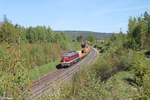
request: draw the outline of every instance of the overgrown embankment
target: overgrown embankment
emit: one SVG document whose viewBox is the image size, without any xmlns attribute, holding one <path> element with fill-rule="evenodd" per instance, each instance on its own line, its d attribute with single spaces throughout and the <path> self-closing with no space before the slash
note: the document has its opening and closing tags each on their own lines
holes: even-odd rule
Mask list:
<svg viewBox="0 0 150 100">
<path fill-rule="evenodd" d="M 19 25 L 14 25 L 6 20 L 0 27 L 0 97 L 4 95 L 8 97 L 18 99 L 18 100 L 27 98 L 30 85 L 31 85 L 31 80 L 36 79 L 42 75 L 46 74 L 49 71 L 55 69 L 55 67 L 56 63 L 60 60 L 60 56 L 64 51 L 72 49 L 73 50 L 79 49 L 80 45 L 78 41 L 73 41 L 62 33 L 56 33 L 52 31 L 50 27 L 41 26 L 33 27 L 28 27 L 26 28 Z"/>
</svg>

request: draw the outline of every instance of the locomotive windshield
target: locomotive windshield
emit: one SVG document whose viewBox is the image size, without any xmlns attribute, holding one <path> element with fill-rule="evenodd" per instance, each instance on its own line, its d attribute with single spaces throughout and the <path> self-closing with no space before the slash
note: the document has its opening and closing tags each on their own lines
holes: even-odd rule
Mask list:
<svg viewBox="0 0 150 100">
<path fill-rule="evenodd" d="M 65 53 L 64 52 L 63 57 L 71 56 L 77 54 L 77 52 L 75 51 L 70 51 Z"/>
</svg>

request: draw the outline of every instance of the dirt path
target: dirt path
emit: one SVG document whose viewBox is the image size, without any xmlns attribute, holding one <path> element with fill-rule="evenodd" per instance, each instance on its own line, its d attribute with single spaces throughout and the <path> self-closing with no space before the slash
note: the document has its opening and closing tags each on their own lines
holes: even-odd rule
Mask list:
<svg viewBox="0 0 150 100">
<path fill-rule="evenodd" d="M 97 50 L 93 48 L 91 51 L 86 57 L 76 64 L 68 68 L 59 69 L 54 72 L 50 73 L 49 73 L 46 75 L 42 77 L 38 80 L 34 81 L 32 86 L 31 89 L 32 87 L 31 96 L 29 98 L 30 100 L 34 100 L 37 96 L 42 95 L 42 93 L 50 88 L 51 88 L 52 84 L 55 84 L 56 83 L 65 81 L 71 78 L 72 78 L 73 74 L 80 70 L 81 66 L 86 65 L 93 63 L 96 59 L 98 54 Z"/>
</svg>

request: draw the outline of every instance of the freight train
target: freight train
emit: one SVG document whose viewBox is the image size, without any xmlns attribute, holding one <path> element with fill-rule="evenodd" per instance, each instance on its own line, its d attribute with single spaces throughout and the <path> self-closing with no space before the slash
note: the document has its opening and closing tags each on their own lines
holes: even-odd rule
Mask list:
<svg viewBox="0 0 150 100">
<path fill-rule="evenodd" d="M 87 55 L 89 54 L 87 53 L 89 53 L 91 49 L 89 45 L 88 47 L 88 43 L 84 42 L 82 43 L 81 44 L 82 50 L 80 51 L 70 51 L 63 54 L 61 58 L 61 66 L 63 67 L 67 67 L 71 66 L 76 63 L 80 61 L 82 59 Z"/>
</svg>

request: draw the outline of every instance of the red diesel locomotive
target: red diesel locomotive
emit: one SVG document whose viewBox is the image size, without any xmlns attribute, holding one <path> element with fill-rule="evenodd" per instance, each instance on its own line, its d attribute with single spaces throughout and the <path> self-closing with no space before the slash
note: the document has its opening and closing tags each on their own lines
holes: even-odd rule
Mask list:
<svg viewBox="0 0 150 100">
<path fill-rule="evenodd" d="M 61 66 L 64 67 L 68 67 L 78 62 L 79 61 L 80 61 L 79 53 L 75 51 L 69 51 L 71 52 L 67 52 L 62 55 L 61 62 Z"/>
</svg>

